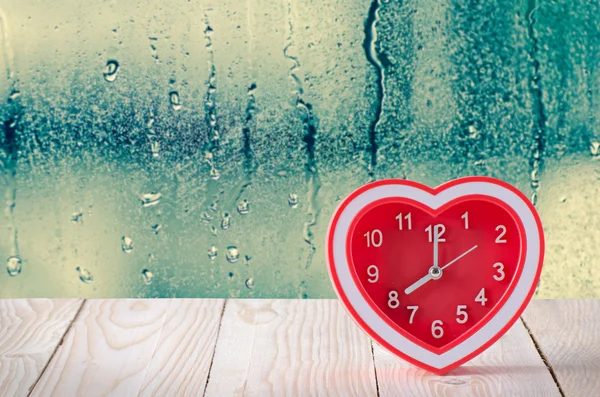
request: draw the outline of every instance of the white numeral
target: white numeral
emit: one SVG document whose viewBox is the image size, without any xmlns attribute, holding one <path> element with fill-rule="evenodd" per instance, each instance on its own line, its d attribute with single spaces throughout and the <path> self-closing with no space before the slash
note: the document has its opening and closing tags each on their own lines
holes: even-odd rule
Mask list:
<svg viewBox="0 0 600 397">
<path fill-rule="evenodd" d="M 497 243 L 505 243 L 507 242 L 505 238 L 504 240 L 503 238 L 506 233 L 506 227 L 503 225 L 498 225 L 495 230 L 497 231 L 501 230 L 500 234 L 498 236 L 495 241 Z"/>
<path fill-rule="evenodd" d="M 434 320 L 432 324 L 432 336 L 437 339 L 441 338 L 442 337 L 444 333 L 442 327 L 440 326 L 444 324 L 443 323 L 441 320 Z"/>
<path fill-rule="evenodd" d="M 496 281 L 500 281 L 504 280 L 505 276 L 504 270 L 504 266 L 502 263 L 498 262 L 493 265 L 494 268 L 497 268 L 498 275 L 494 275 L 493 277 Z"/>
<path fill-rule="evenodd" d="M 372 232 L 368 232 L 364 235 L 367 239 L 367 247 L 371 247 L 371 245 L 375 247 L 380 247 L 383 239 L 381 231 L 375 228 Z"/>
<path fill-rule="evenodd" d="M 428 234 L 429 243 L 434 241 L 434 237 L 436 237 L 438 242 L 445 242 L 446 240 L 445 238 L 441 238 L 441 237 L 445 232 L 445 226 L 441 224 L 438 224 L 434 225 L 429 225 L 425 230 Z"/>
<path fill-rule="evenodd" d="M 457 307 L 457 311 L 456 315 L 458 316 L 462 316 L 462 318 L 457 317 L 456 321 L 460 324 L 464 324 L 468 319 L 468 315 L 466 311 L 464 310 L 468 307 L 465 305 L 458 305 Z"/>
<path fill-rule="evenodd" d="M 415 314 L 419 307 L 420 306 L 407 306 L 407 307 L 408 310 L 412 310 L 412 312 L 409 319 L 409 324 L 411 324 L 413 323 L 413 319 Z"/>
<path fill-rule="evenodd" d="M 399 230 L 403 230 L 403 219 L 406 219 L 407 223 L 407 226 L 408 230 L 412 230 L 411 213 L 409 213 L 403 217 L 403 215 L 401 212 L 396 218 L 399 222 Z"/>
<path fill-rule="evenodd" d="M 465 229 L 469 229 L 468 216 L 468 212 L 465 212 L 461 217 L 463 220 L 464 218 L 464 225 Z"/>
<path fill-rule="evenodd" d="M 367 273 L 370 278 L 367 280 L 371 283 L 374 283 L 378 281 L 379 276 L 379 272 L 377 266 L 375 265 L 370 265 L 367 269 Z"/>
<path fill-rule="evenodd" d="M 388 302 L 388 306 L 393 309 L 396 309 L 399 305 L 398 295 L 397 291 L 391 290 L 388 296 L 389 298 Z"/>
<path fill-rule="evenodd" d="M 485 291 L 483 287 L 475 299 L 475 302 L 481 303 L 482 306 L 484 306 L 488 299 L 485 296 Z"/>
</svg>

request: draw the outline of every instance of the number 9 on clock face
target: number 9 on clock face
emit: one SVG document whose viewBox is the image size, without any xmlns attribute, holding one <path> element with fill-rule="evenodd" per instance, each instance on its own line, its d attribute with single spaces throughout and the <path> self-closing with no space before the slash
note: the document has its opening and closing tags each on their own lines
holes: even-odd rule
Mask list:
<svg viewBox="0 0 600 397">
<path fill-rule="evenodd" d="M 511 209 L 498 200 L 468 196 L 434 211 L 420 203 L 404 198 L 388 198 L 374 201 L 361 210 L 351 222 L 347 250 L 351 259 L 352 277 L 369 298 L 369 304 L 394 328 L 402 334 L 426 344 L 433 351 L 444 348 L 467 334 L 502 305 L 510 293 L 512 282 L 522 269 L 523 227 Z"/>
</svg>

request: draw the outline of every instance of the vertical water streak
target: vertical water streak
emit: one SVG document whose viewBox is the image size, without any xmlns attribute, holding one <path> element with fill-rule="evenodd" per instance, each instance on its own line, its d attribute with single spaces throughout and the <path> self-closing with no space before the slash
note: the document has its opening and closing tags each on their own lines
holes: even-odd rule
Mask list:
<svg viewBox="0 0 600 397">
<path fill-rule="evenodd" d="M 0 139 L 0 177 L 3 179 L 5 187 L 5 204 L 4 215 L 7 220 L 7 224 L 10 250 L 8 258 L 15 257 L 20 258 L 18 243 L 18 231 L 16 223 L 14 210 L 16 205 L 17 189 L 17 183 L 16 179 L 17 171 L 18 144 L 17 140 L 16 127 L 20 113 L 14 70 L 13 54 L 9 39 L 8 24 L 5 12 L 0 9 L 0 48 L 5 63 L 4 67 L 6 71 L 7 83 L 9 90 L 7 101 L 7 112 L 6 119 L 2 121 L 2 126 L 3 130 Z"/>
<path fill-rule="evenodd" d="M 247 97 L 246 114 L 242 131 L 243 144 L 244 170 L 249 183 L 251 183 L 251 175 L 254 170 L 254 157 L 252 147 L 252 131 L 255 127 L 254 115 L 256 111 L 256 101 L 255 92 L 257 88 L 253 55 L 253 35 L 252 31 L 253 21 L 251 20 L 252 10 L 250 3 L 251 0 L 247 0 L 246 6 L 248 33 L 248 71 L 249 75 L 253 81 L 248 88 Z"/>
<path fill-rule="evenodd" d="M 536 0 L 527 0 L 526 20 L 528 36 L 531 43 L 529 51 L 529 58 L 532 65 L 532 74 L 530 78 L 530 90 L 532 98 L 533 135 L 533 139 L 531 149 L 531 157 L 529 162 L 530 168 L 530 184 L 533 192 L 531 201 L 536 205 L 538 198 L 541 173 L 543 169 L 543 153 L 545 145 L 546 123 L 547 118 L 545 114 L 542 93 L 542 85 L 540 69 L 540 63 L 538 57 L 539 46 L 534 27 L 535 22 Z"/>
<path fill-rule="evenodd" d="M 252 11 L 250 4 L 250 0 L 247 0 L 246 5 L 248 33 L 248 73 L 253 82 L 248 86 L 247 93 L 247 100 L 244 123 L 242 129 L 242 146 L 241 150 L 243 158 L 243 178 L 237 190 L 233 203 L 237 203 L 240 199 L 245 190 L 252 182 L 252 177 L 256 169 L 254 153 L 252 147 L 252 134 L 256 127 L 256 123 L 254 117 L 256 110 L 256 101 L 255 92 L 257 88 L 256 79 L 253 61 L 253 44 L 252 25 L 253 23 L 251 19 Z"/>
<path fill-rule="evenodd" d="M 301 64 L 297 56 L 292 54 L 291 51 L 294 46 L 294 18 L 292 6 L 292 0 L 288 0 L 288 28 L 286 42 L 284 49 L 284 55 L 292 64 L 288 72 L 289 78 L 293 81 L 295 86 L 294 93 L 296 106 L 300 113 L 300 117 L 304 131 L 303 140 L 306 146 L 307 159 L 305 165 L 305 172 L 308 190 L 307 197 L 308 206 L 307 210 L 308 220 L 304 225 L 303 230 L 303 239 L 309 245 L 310 249 L 305 268 L 310 268 L 315 250 L 313 239 L 312 227 L 317 224 L 319 212 L 319 207 L 317 201 L 318 192 L 321 186 L 317 165 L 315 159 L 315 147 L 318 129 L 318 120 L 313 111 L 312 105 L 303 99 L 304 89 L 302 80 L 298 75 L 301 68 Z"/>
<path fill-rule="evenodd" d="M 364 27 L 365 37 L 363 45 L 367 60 L 373 65 L 377 73 L 376 107 L 375 116 L 369 128 L 370 161 L 368 170 L 370 178 L 373 179 L 377 158 L 377 129 L 381 120 L 383 109 L 383 104 L 385 97 L 385 61 L 381 58 L 377 48 L 377 42 L 378 38 L 377 31 L 377 24 L 380 20 L 379 16 L 380 0 L 373 0 L 370 6 Z"/>
<path fill-rule="evenodd" d="M 206 160 L 210 166 L 210 177 L 215 180 L 219 178 L 219 172 L 216 163 L 215 154 L 218 149 L 220 140 L 220 134 L 218 126 L 216 101 L 217 81 L 216 67 L 214 61 L 214 54 L 212 38 L 213 30 L 210 24 L 208 12 L 213 10 L 209 8 L 204 10 L 204 23 L 205 27 L 204 32 L 205 46 L 208 56 L 209 76 L 207 82 L 207 89 L 205 97 L 205 103 L 206 121 L 209 128 L 209 133 L 208 137 L 209 141 L 206 153 Z"/>
</svg>

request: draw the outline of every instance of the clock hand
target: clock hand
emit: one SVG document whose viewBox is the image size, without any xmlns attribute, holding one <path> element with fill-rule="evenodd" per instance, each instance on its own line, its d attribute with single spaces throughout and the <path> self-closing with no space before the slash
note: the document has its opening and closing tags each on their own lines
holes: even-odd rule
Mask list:
<svg viewBox="0 0 600 397">
<path fill-rule="evenodd" d="M 434 227 L 433 244 L 433 267 L 435 268 L 439 268 L 438 263 L 438 253 L 439 237 L 437 233 L 437 228 Z"/>
<path fill-rule="evenodd" d="M 477 248 L 477 245 L 474 246 L 457 257 L 442 267 L 442 270 L 446 269 L 448 267 L 460 259 L 465 256 L 472 251 Z"/>
<path fill-rule="evenodd" d="M 428 274 L 417 281 L 407 288 L 405 290 L 405 294 L 407 295 L 415 291 L 415 290 L 423 285 L 433 278 L 431 276 L 428 272 Z"/>
<path fill-rule="evenodd" d="M 429 271 L 428 274 L 417 281 L 405 289 L 405 294 L 409 294 L 413 292 L 420 287 L 432 279 L 431 273 Z M 440 269 L 444 270 L 445 269 L 459 260 L 463 257 L 477 248 L 477 244 L 471 248 L 452 260 L 446 264 Z"/>
</svg>

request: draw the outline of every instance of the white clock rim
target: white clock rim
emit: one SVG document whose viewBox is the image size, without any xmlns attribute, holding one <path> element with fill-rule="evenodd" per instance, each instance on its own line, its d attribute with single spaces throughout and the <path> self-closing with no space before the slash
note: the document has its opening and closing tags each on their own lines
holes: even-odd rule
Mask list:
<svg viewBox="0 0 600 397">
<path fill-rule="evenodd" d="M 536 277 L 541 246 L 536 220 L 534 215 L 526 202 L 514 192 L 504 187 L 490 182 L 475 181 L 461 183 L 448 188 L 434 195 L 417 187 L 406 185 L 393 184 L 376 186 L 364 192 L 350 201 L 340 214 L 333 236 L 333 260 L 339 283 L 348 301 L 367 326 L 381 338 L 399 351 L 416 360 L 437 369 L 448 367 L 481 348 L 487 342 L 500 332 L 515 316 L 528 296 Z M 448 351 L 438 355 L 416 344 L 400 334 L 384 321 L 371 307 L 362 295 L 353 279 L 346 254 L 346 239 L 352 221 L 361 209 L 374 201 L 386 198 L 399 197 L 411 199 L 436 209 L 450 201 L 466 195 L 480 195 L 492 197 L 501 200 L 514 210 L 523 223 L 527 248 L 521 276 L 513 291 L 505 303 L 490 321 L 468 338 Z"/>
</svg>

